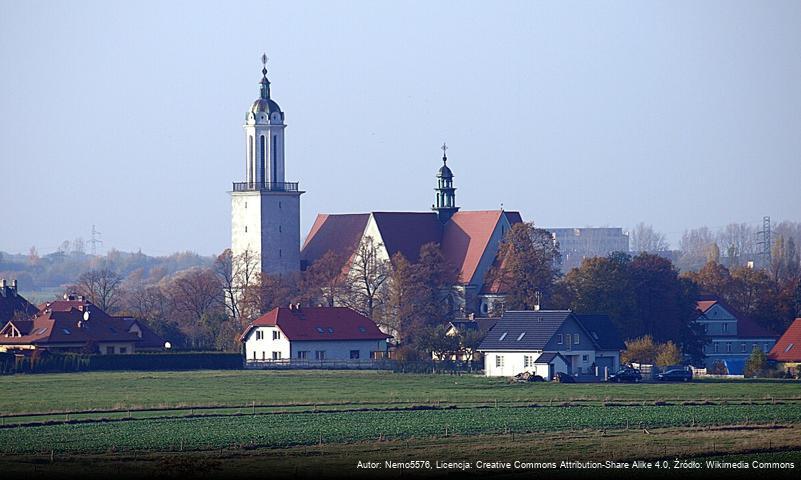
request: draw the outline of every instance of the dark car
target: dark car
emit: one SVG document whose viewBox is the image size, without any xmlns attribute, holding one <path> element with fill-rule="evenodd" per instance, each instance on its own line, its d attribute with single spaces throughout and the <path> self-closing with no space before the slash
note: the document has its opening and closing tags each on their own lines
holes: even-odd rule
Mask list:
<svg viewBox="0 0 801 480">
<path fill-rule="evenodd" d="M 638 369 L 630 368 L 624 368 L 609 376 L 607 381 L 617 383 L 638 383 L 642 381 L 642 375 Z"/>
<path fill-rule="evenodd" d="M 691 381 L 693 377 L 692 371 L 684 368 L 671 368 L 673 369 L 668 369 L 664 372 L 657 374 L 657 380 L 662 381 L 685 381 L 683 382 Z"/>
<path fill-rule="evenodd" d="M 566 373 L 562 372 L 557 372 L 554 376 L 553 380 L 554 382 L 563 383 L 576 383 L 575 379 L 573 377 Z"/>
</svg>

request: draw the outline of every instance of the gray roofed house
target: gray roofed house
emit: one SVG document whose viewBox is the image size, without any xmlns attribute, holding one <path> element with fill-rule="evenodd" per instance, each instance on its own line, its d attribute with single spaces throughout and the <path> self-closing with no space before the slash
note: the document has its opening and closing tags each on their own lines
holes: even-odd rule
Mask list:
<svg viewBox="0 0 801 480">
<path fill-rule="evenodd" d="M 485 355 L 485 372 L 487 376 L 511 376 L 527 371 L 551 378 L 555 372 L 562 371 L 571 374 L 596 374 L 596 367 L 600 367 L 597 374 L 610 373 L 619 367 L 619 354 L 623 345 L 615 328 L 605 315 L 579 316 L 568 310 L 535 310 L 531 311 L 506 311 L 482 342 L 478 350 Z M 558 368 L 564 363 L 563 369 Z"/>
</svg>

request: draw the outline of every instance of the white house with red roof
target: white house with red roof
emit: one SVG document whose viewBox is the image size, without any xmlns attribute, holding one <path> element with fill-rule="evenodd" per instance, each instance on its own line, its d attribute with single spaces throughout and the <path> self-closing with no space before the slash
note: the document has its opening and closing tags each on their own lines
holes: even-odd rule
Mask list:
<svg viewBox="0 0 801 480">
<path fill-rule="evenodd" d="M 798 374 L 801 363 L 801 318 L 796 318 L 793 322 L 772 348 L 768 354 L 769 359 L 782 364 L 784 368 Z"/>
<path fill-rule="evenodd" d="M 352 309 L 344 307 L 307 307 L 293 306 L 273 309 L 250 323 L 240 337 L 247 364 L 252 366 L 267 363 L 313 365 L 316 361 L 323 365 L 325 361 L 364 361 L 384 358 L 387 352 L 389 335 L 382 333 L 373 321 Z"/>
<path fill-rule="evenodd" d="M 461 294 L 450 299 L 454 307 L 485 314 L 492 308 L 492 301 L 504 298 L 502 293 L 485 284 L 485 278 L 496 259 L 500 244 L 506 233 L 514 224 L 522 222 L 519 212 L 499 210 L 477 211 L 462 211 L 456 206 L 452 172 L 447 165 L 447 157 L 443 155 L 443 165 L 438 172 L 435 202 L 431 212 L 375 212 L 351 214 L 318 214 L 301 250 L 301 266 L 306 268 L 330 251 L 352 261 L 361 242 L 369 236 L 379 247 L 378 255 L 385 260 L 391 260 L 396 253 L 400 253 L 411 262 L 417 261 L 422 245 L 433 242 L 439 245 L 445 259 L 459 271 L 459 284 L 455 286 L 459 289 Z"/>
<path fill-rule="evenodd" d="M 755 347 L 767 352 L 771 351 L 779 336 L 775 333 L 758 324 L 754 320 L 731 307 L 715 296 L 705 296 L 696 302 L 698 316 L 695 321 L 703 326 L 707 341 L 704 350 L 706 367 L 711 368 L 718 361 L 722 361 L 731 375 L 739 375 L 743 373 L 745 362 Z"/>
<path fill-rule="evenodd" d="M 0 330 L 0 351 L 13 351 L 20 352 L 36 350 L 46 350 L 56 352 L 82 352 L 88 349 L 101 354 L 128 354 L 144 351 L 162 351 L 166 342 L 151 330 L 144 322 L 133 318 L 112 316 L 82 297 L 73 295 L 65 295 L 64 299 L 41 305 L 39 312 L 29 319 L 13 319 L 4 324 Z"/>
</svg>

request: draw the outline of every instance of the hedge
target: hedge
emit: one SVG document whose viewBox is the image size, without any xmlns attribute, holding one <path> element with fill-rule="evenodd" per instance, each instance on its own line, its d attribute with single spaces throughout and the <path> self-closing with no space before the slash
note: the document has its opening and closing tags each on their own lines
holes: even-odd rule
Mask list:
<svg viewBox="0 0 801 480">
<path fill-rule="evenodd" d="M 150 353 L 115 355 L 107 355 L 64 353 L 37 352 L 33 355 L 21 357 L 8 353 L 0 353 L 0 374 L 25 373 L 45 373 L 87 371 L 130 370 L 147 371 L 160 370 L 239 369 L 243 368 L 243 359 L 240 353 L 202 352 L 172 353 Z"/>
</svg>

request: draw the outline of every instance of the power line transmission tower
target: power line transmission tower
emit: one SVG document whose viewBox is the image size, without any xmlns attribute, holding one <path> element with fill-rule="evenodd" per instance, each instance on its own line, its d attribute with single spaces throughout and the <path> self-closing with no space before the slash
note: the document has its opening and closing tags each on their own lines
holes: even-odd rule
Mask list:
<svg viewBox="0 0 801 480">
<path fill-rule="evenodd" d="M 761 247 L 759 254 L 763 269 L 764 268 L 769 268 L 771 263 L 771 249 L 772 245 L 771 238 L 771 221 L 770 216 L 764 216 L 762 230 L 757 232 L 757 240 L 756 244 Z"/>
<path fill-rule="evenodd" d="M 91 245 L 92 256 L 97 256 L 97 245 L 104 242 L 98 238 L 102 233 L 96 230 L 96 226 L 93 224 L 92 226 L 91 239 L 89 242 Z"/>
</svg>

